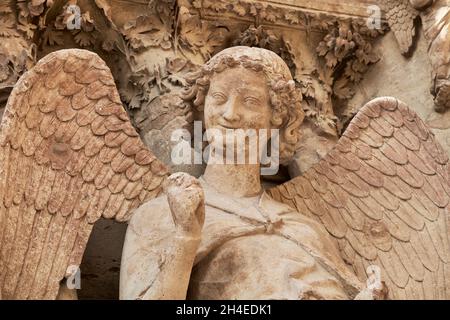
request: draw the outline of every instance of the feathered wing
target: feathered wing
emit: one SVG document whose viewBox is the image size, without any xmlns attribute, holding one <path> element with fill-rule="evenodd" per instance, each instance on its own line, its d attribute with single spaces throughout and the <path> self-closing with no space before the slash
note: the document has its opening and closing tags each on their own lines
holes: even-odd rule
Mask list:
<svg viewBox="0 0 450 320">
<path fill-rule="evenodd" d="M 410 50 L 413 44 L 414 38 L 416 33 L 415 20 L 419 14 L 417 10 L 413 8 L 409 1 L 411 0 L 382 0 L 382 6 L 385 13 L 385 16 L 392 31 L 393 31 L 398 43 L 402 54 L 407 54 Z"/>
<path fill-rule="evenodd" d="M 111 74 L 107 66 L 96 54 L 83 50 L 70 49 L 52 53 L 40 60 L 34 68 L 22 76 L 10 96 L 2 122 L 0 138 L 0 291 L 3 299 L 54 299 L 57 295 L 60 283 L 70 265 L 79 265 L 94 222 L 102 216 L 124 222 L 129 218 L 131 210 L 160 193 L 162 182 L 168 173 L 166 167 L 158 161 L 140 140 L 122 105 Z"/>
<path fill-rule="evenodd" d="M 445 299 L 449 297 L 450 280 L 449 267 L 449 241 L 447 225 L 450 193 L 450 168 L 447 155 L 417 115 L 404 104 L 393 98 L 379 98 L 365 105 L 354 118 L 335 148 L 322 160 L 303 175 L 268 191 L 275 199 L 295 207 L 301 213 L 320 221 L 337 242 L 342 256 L 362 281 L 367 280 L 366 269 L 372 265 L 380 267 L 382 280 L 388 285 L 390 297 L 396 299 Z"/>
</svg>

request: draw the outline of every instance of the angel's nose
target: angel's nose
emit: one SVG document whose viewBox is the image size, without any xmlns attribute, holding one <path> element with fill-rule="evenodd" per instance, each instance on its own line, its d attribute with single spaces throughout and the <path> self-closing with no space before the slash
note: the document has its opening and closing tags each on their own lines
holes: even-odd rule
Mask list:
<svg viewBox="0 0 450 320">
<path fill-rule="evenodd" d="M 230 122 L 236 122 L 240 120 L 240 116 L 238 110 L 238 105 L 236 97 L 231 99 L 230 98 L 225 107 L 225 108 L 224 112 L 222 116 L 224 119 Z"/>
</svg>

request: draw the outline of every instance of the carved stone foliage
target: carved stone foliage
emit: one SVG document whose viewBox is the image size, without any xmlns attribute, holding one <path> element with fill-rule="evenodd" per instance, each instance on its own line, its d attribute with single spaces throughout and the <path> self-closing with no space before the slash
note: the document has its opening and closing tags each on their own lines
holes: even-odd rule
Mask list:
<svg viewBox="0 0 450 320">
<path fill-rule="evenodd" d="M 324 58 L 326 69 L 322 75 L 324 85 L 331 96 L 331 100 L 336 100 L 334 105 L 338 104 L 340 107 L 344 107 L 347 100 L 351 98 L 354 94 L 354 85 L 360 82 L 371 64 L 375 63 L 379 60 L 379 56 L 374 51 L 370 41 L 359 33 L 358 28 L 347 22 L 340 22 L 331 28 L 329 32 L 319 44 L 316 50 L 319 57 Z M 350 114 L 342 114 L 342 110 L 336 110 L 341 111 L 340 118 L 343 121 L 347 121 L 353 116 Z M 337 122 L 337 132 L 341 132 L 343 128 L 343 122 Z"/>
<path fill-rule="evenodd" d="M 450 99 L 450 74 L 449 61 L 450 43 L 448 36 L 450 0 L 382 0 L 376 1 L 385 11 L 380 29 L 374 30 L 367 27 L 367 7 L 374 2 L 370 0 L 341 1 L 337 0 L 318 1 L 302 0 L 288 1 L 220 0 L 5 0 L 0 2 L 0 117 L 12 89 L 22 74 L 33 67 L 38 60 L 56 50 L 68 48 L 83 48 L 97 53 L 107 64 L 110 69 L 122 103 L 132 123 L 144 142 L 162 162 L 170 165 L 170 138 L 174 129 L 184 128 L 191 131 L 196 112 L 180 98 L 180 93 L 186 85 L 188 75 L 196 71 L 215 54 L 228 47 L 241 45 L 265 48 L 275 52 L 287 63 L 301 97 L 302 107 L 305 113 L 305 121 L 300 130 L 302 134 L 299 148 L 289 168 L 291 178 L 305 172 L 332 149 L 360 107 L 371 98 L 380 94 L 370 81 L 365 85 L 373 90 L 363 90 L 361 84 L 382 56 L 377 50 L 377 39 L 386 33 L 388 23 L 400 45 L 400 51 L 412 53 L 418 32 L 416 20 L 421 17 L 432 76 L 432 92 L 438 111 L 448 110 Z M 446 140 L 449 151 L 450 139 L 444 130 L 449 128 L 450 111 L 444 114 L 433 113 L 427 124 L 442 130 L 437 137 L 440 142 Z M 398 82 L 392 87 L 404 91 L 401 76 L 391 77 L 395 70 L 385 67 L 383 75 Z M 203 168 L 174 167 L 172 171 L 186 171 L 196 176 L 202 173 Z M 428 108 L 428 104 L 411 92 L 412 100 L 418 100 L 419 108 Z M 391 57 L 387 53 L 377 67 Z M 420 69 L 422 60 L 412 66 Z M 349 105 L 354 98 L 357 105 Z M 80 23 L 75 29 L 70 26 Z"/>
<path fill-rule="evenodd" d="M 307 3 L 309 1 L 286 2 L 287 6 L 280 6 L 278 1 L 227 0 L 196 0 L 191 2 L 194 8 L 200 10 L 206 15 L 216 16 L 221 15 L 225 15 L 229 17 L 240 17 L 246 20 L 254 21 L 255 24 L 260 25 L 264 24 L 271 25 L 275 24 L 298 28 L 305 28 L 326 31 L 331 26 L 333 26 L 336 20 L 351 20 L 362 28 L 365 35 L 374 33 L 366 27 L 366 21 L 363 17 L 356 14 L 352 17 L 348 15 L 346 18 L 340 17 L 334 12 L 337 8 L 329 4 L 324 4 L 317 7 L 313 4 Z M 359 1 L 363 3 L 366 1 Z"/>
<path fill-rule="evenodd" d="M 302 0 L 282 5 L 274 1 L 228 0 L 155 0 L 143 1 L 129 0 L 127 6 L 112 0 L 9 0 L 0 6 L 2 38 L 9 44 L 0 47 L 0 81 L 2 88 L 11 88 L 19 76 L 39 58 L 52 51 L 63 48 L 85 48 L 95 51 L 106 61 L 111 69 L 123 101 L 135 126 L 144 138 L 158 136 L 160 141 L 168 138 L 174 125 L 192 130 L 192 111 L 177 97 L 185 84 L 184 77 L 220 50 L 236 44 L 263 47 L 276 52 L 288 63 L 298 88 L 302 92 L 307 125 L 318 135 L 322 135 L 333 141 L 338 137 L 355 113 L 346 104 L 370 66 L 378 61 L 379 55 L 373 48 L 373 41 L 387 30 L 384 22 L 379 30 L 369 30 L 365 16 L 369 1 L 361 0 L 348 4 L 312 3 Z M 408 39 L 414 35 L 414 29 L 408 26 L 413 14 L 404 19 L 397 18 L 405 12 L 416 13 L 406 0 L 400 5 L 390 4 L 391 14 L 386 16 L 393 30 Z M 442 71 L 434 86 L 437 100 L 446 100 L 445 77 Z M 167 145 L 154 152 L 167 159 L 169 152 Z M 79 28 L 71 30 L 67 25 L 79 19 Z M 75 5 L 80 8 L 79 17 L 68 8 Z M 3 90 L 0 101 L 5 101 L 9 91 Z"/>
<path fill-rule="evenodd" d="M 0 47 L 0 106 L 4 105 L 11 89 L 18 79 L 21 74 L 35 63 L 36 48 L 30 41 L 33 35 L 32 30 L 28 30 L 23 22 L 23 17 L 16 15 L 17 10 L 14 1 L 3 1 L 0 5 L 0 37 L 2 44 Z"/>
<path fill-rule="evenodd" d="M 100 9 L 90 1 L 34 0 L 30 1 L 24 0 L 11 1 L 1 4 L 0 11 L 0 18 L 2 45 L 0 49 L 1 64 L 0 79 L 1 87 L 13 86 L 21 74 L 34 65 L 37 59 L 54 50 L 74 47 L 85 48 L 104 53 L 111 52 L 119 43 L 120 39 L 106 22 Z M 79 17 L 79 29 L 69 30 L 68 23 Z M 79 5 L 81 9 L 78 17 L 68 10 L 70 5 Z"/>
<path fill-rule="evenodd" d="M 177 91 L 175 87 L 183 87 L 182 70 L 168 70 L 166 60 L 176 60 L 180 65 L 180 59 L 184 59 L 193 65 L 202 63 L 218 51 L 234 43 L 247 44 L 268 48 L 277 52 L 294 68 L 296 62 L 288 43 L 270 27 L 262 29 L 262 25 L 288 25 L 292 28 L 302 28 L 306 30 L 317 30 L 327 33 L 335 29 L 342 19 L 323 13 L 313 13 L 293 8 L 280 9 L 279 6 L 264 2 L 242 1 L 190 1 L 158 0 L 145 2 L 129 1 L 134 6 L 121 11 L 122 7 L 113 1 L 104 0 L 38 1 L 16 0 L 3 5 L 1 11 L 8 27 L 2 36 L 11 36 L 21 33 L 22 38 L 32 40 L 39 49 L 39 56 L 64 47 L 79 47 L 94 50 L 107 60 L 111 67 L 120 91 L 122 98 L 130 110 L 142 116 L 137 109 L 146 108 L 158 96 Z M 330 95 L 336 85 L 337 96 L 341 97 L 351 92 L 343 79 L 330 83 L 331 71 L 321 73 L 320 80 Z M 366 36 L 374 36 L 373 32 L 366 28 L 362 19 L 347 19 L 352 26 L 348 28 Z M 304 76 L 297 82 L 308 99 L 317 99 L 311 92 L 308 77 Z M 326 112 L 322 112 L 332 123 L 334 114 L 329 102 L 319 104 L 328 104 Z M 75 18 L 80 18 L 80 29 L 69 30 L 67 24 L 73 22 Z M 227 16 L 225 20 L 214 20 L 200 18 L 211 14 Z M 80 7 L 80 17 L 76 17 L 68 8 L 72 4 Z M 332 55 L 321 45 L 320 52 L 327 56 L 327 65 Z M 362 73 L 362 67 L 354 63 L 352 72 Z M 235 23 L 234 19 L 240 17 L 250 23 Z M 138 128 L 146 130 L 146 126 L 140 126 L 141 120 L 134 123 Z M 341 69 L 331 62 L 330 69 Z M 344 52 L 342 59 L 348 60 L 348 52 Z M 113 50 L 117 59 L 111 59 Z M 340 49 L 327 48 L 333 52 Z M 2 61 L 3 70 L 7 63 Z M 19 60 L 14 66 L 22 65 Z M 21 68 L 15 72 L 21 74 Z M 328 37 L 333 37 L 334 31 Z M 370 62 L 376 60 L 370 57 Z M 315 115 L 317 121 L 321 118 Z M 332 129 L 335 135 L 337 129 Z"/>
</svg>

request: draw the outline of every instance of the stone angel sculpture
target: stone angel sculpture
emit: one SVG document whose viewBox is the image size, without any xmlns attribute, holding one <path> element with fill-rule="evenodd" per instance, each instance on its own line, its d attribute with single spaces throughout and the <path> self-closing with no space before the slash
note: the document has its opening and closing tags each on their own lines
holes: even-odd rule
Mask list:
<svg viewBox="0 0 450 320">
<path fill-rule="evenodd" d="M 428 43 L 428 54 L 433 71 L 432 78 L 432 86 L 431 91 L 434 97 L 437 111 L 444 111 L 450 108 L 450 4 L 450 0 L 383 0 L 381 2 L 386 13 L 386 18 L 399 44 L 402 54 L 408 54 L 411 50 L 414 44 L 414 38 L 416 34 L 416 30 L 415 19 L 420 16 L 422 21 L 424 35 Z"/>
<path fill-rule="evenodd" d="M 449 297 L 449 257 L 448 212 L 450 195 L 448 157 L 419 117 L 403 103 L 393 98 L 380 98 L 365 105 L 350 124 L 337 145 L 327 156 L 303 175 L 279 186 L 264 191 L 260 179 L 261 162 L 225 164 L 218 162 L 208 162 L 204 175 L 197 180 L 183 173 L 173 175 L 167 180 L 166 193 L 137 208 L 129 222 L 122 257 L 120 288 L 120 299 L 389 299 L 445 299 Z M 190 84 L 183 96 L 202 114 L 206 129 L 216 129 L 211 137 L 213 141 L 226 131 L 239 129 L 278 130 L 280 163 L 287 163 L 297 148 L 303 114 L 300 98 L 287 65 L 273 52 L 258 48 L 234 47 L 218 53 L 188 80 Z M 224 149 L 231 148 L 231 154 L 248 153 L 249 147 L 247 142 L 240 151 L 225 143 Z M 373 270 L 378 270 L 378 283 L 374 286 L 368 278 Z M 258 141 L 260 146 L 273 142 L 263 138 Z"/>
<path fill-rule="evenodd" d="M 168 172 L 165 165 L 156 159 L 141 141 L 121 103 L 113 78 L 107 66 L 96 54 L 83 50 L 70 49 L 52 53 L 40 60 L 34 68 L 22 76 L 11 93 L 1 125 L 0 140 L 0 296 L 4 299 L 54 299 L 58 297 L 74 297 L 74 291 L 69 291 L 63 280 L 70 268 L 79 266 L 93 225 L 100 217 L 113 218 L 119 221 L 128 221 L 133 208 L 160 194 L 160 186 Z"/>
</svg>

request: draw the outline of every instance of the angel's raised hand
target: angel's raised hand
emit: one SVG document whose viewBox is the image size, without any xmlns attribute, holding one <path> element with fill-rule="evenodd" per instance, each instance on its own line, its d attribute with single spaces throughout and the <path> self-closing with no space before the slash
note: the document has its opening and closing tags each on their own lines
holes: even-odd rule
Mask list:
<svg viewBox="0 0 450 320">
<path fill-rule="evenodd" d="M 169 177 L 165 185 L 165 190 L 167 195 L 168 201 L 173 219 L 178 231 L 185 236 L 192 237 L 199 237 L 203 226 L 205 213 L 204 196 L 203 190 L 198 180 L 195 178 L 185 173 L 180 172 L 174 174 Z"/>
</svg>

